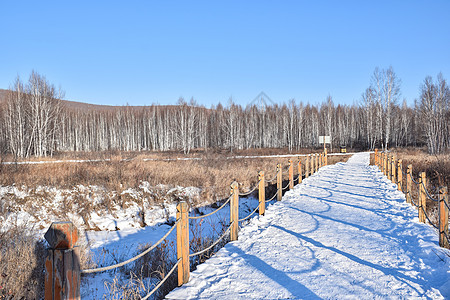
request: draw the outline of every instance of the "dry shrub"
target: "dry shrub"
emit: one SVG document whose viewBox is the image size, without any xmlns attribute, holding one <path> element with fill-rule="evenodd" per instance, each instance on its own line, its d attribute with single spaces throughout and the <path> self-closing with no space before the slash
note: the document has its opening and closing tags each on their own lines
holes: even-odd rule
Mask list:
<svg viewBox="0 0 450 300">
<path fill-rule="evenodd" d="M 29 228 L 23 226 L 13 228 L 1 233 L 0 234 L 0 299 L 42 299 L 44 291 L 44 261 L 46 256 L 46 252 L 43 240 L 36 240 L 36 237 L 31 233 Z"/>
<path fill-rule="evenodd" d="M 174 242 L 165 240 L 154 249 L 137 260 L 130 266 L 125 266 L 120 268 L 120 274 L 116 275 L 112 282 L 105 283 L 108 292 L 107 299 L 139 299 L 154 288 L 160 281 L 164 279 L 170 270 L 176 264 L 176 251 Z M 154 294 L 152 299 L 161 299 L 177 285 L 177 274 L 175 271 Z M 141 253 L 152 246 L 149 244 L 142 244 L 137 247 L 135 255 Z"/>
</svg>

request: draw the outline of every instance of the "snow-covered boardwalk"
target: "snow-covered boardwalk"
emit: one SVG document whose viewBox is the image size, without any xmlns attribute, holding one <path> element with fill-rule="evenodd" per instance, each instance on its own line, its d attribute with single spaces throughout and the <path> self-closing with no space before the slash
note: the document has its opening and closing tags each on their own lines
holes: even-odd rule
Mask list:
<svg viewBox="0 0 450 300">
<path fill-rule="evenodd" d="M 229 243 L 214 256 L 191 273 L 191 278 L 188 283 L 170 293 L 167 299 L 375 299 L 410 299 L 450 299 L 450 252 L 438 248 L 438 235 L 431 226 L 419 223 L 416 210 L 406 203 L 403 195 L 373 166 L 369 166 L 369 153 L 360 153 L 350 158 L 348 162 L 324 167 L 316 174 L 284 195 L 283 200 L 268 207 L 265 217 L 255 218 L 241 229 L 238 241 Z"/>
</svg>

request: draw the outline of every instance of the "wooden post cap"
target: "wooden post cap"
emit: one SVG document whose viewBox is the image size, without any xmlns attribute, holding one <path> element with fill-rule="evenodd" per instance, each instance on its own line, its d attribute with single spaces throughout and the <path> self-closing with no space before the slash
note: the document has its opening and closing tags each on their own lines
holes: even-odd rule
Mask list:
<svg viewBox="0 0 450 300">
<path fill-rule="evenodd" d="M 52 249 L 72 249 L 76 243 L 78 239 L 78 229 L 74 226 L 72 222 L 53 222 L 44 236 L 46 240 L 49 244 Z"/>
</svg>

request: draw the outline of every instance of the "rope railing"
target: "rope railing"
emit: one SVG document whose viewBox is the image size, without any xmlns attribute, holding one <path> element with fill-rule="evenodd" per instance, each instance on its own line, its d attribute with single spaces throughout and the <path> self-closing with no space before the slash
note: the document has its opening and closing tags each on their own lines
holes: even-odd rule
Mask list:
<svg viewBox="0 0 450 300">
<path fill-rule="evenodd" d="M 258 188 L 260 180 L 259 182 L 258 180 L 258 182 L 252 190 L 245 193 L 240 193 L 239 196 L 243 196 L 242 197 L 250 195 L 252 193 Z"/>
<path fill-rule="evenodd" d="M 275 175 L 272 179 L 268 180 L 266 180 L 267 183 L 271 183 L 275 181 L 277 179 L 277 175 L 279 174 L 275 174 Z"/>
<path fill-rule="evenodd" d="M 231 195 L 221 206 L 212 212 L 210 212 L 210 213 L 198 216 L 190 216 L 189 219 L 199 219 L 207 217 L 212 215 L 216 213 L 226 206 L 230 201 L 232 197 Z"/>
<path fill-rule="evenodd" d="M 185 201 L 180 201 L 177 206 L 176 221 L 158 241 L 140 253 L 124 261 L 109 266 L 80 270 L 79 265 L 75 264 L 64 265 L 65 261 L 74 261 L 75 251 L 70 251 L 76 242 L 77 233 L 74 225 L 70 222 L 60 222 L 52 224 L 49 230 L 58 230 L 64 233 L 63 239 L 68 246 L 63 249 L 57 248 L 61 241 L 49 241 L 49 245 L 54 248 L 49 251 L 46 264 L 46 274 L 51 277 L 45 284 L 46 294 L 55 294 L 57 290 L 62 291 L 62 298 L 67 297 L 66 292 L 78 289 L 76 293 L 80 293 L 78 283 L 82 274 L 87 274 L 112 270 L 136 261 L 159 247 L 176 228 L 176 254 L 177 260 L 165 277 L 161 279 L 143 299 L 148 299 L 155 294 L 174 272 L 178 267 L 178 285 L 180 286 L 188 282 L 192 257 L 200 255 L 213 249 L 229 234 L 229 241 L 236 241 L 238 237 L 239 223 L 249 219 L 257 213 L 264 216 L 266 205 L 277 197 L 278 202 L 282 200 L 283 191 L 294 187 L 294 180 L 298 184 L 302 182 L 302 177 L 311 175 L 327 164 L 327 155 L 326 150 L 323 154 L 310 156 L 306 160 L 304 173 L 302 169 L 302 163 L 299 156 L 297 165 L 290 159 L 287 168 L 277 163 L 277 170 L 273 178 L 266 180 L 263 171 L 259 172 L 257 184 L 247 192 L 239 193 L 239 184 L 235 181 L 231 184 L 231 196 L 216 209 L 206 214 L 195 216 L 189 216 L 189 207 Z M 189 250 L 192 245 L 189 236 L 190 220 L 196 220 L 208 217 L 217 213 L 228 205 L 230 209 L 230 224 L 213 243 L 202 250 L 190 254 Z M 245 197 L 255 192 L 259 190 L 259 205 L 250 212 L 246 217 L 239 219 L 239 197 Z M 58 278 L 62 278 L 70 271 L 74 280 L 68 283 L 68 287 L 57 286 Z M 266 199 L 266 183 L 271 185 L 276 180 L 276 191 L 270 199 Z M 288 184 L 283 187 L 283 175 L 287 170 L 289 179 Z M 61 270 L 52 268 L 56 265 L 63 265 Z M 294 179 L 294 169 L 296 165 L 297 175 Z M 147 291 L 147 287 L 143 290 Z"/>
<path fill-rule="evenodd" d="M 152 290 L 146 296 L 142 298 L 142 300 L 146 300 L 147 299 L 154 294 L 171 275 L 175 270 L 177 268 L 181 261 L 181 257 L 180 259 L 178 259 L 174 266 L 172 268 L 168 273 Z"/>
<path fill-rule="evenodd" d="M 437 200 L 435 191 L 433 197 L 427 187 L 426 172 L 421 172 L 418 179 L 415 181 L 412 171 L 412 165 L 408 165 L 406 173 L 402 166 L 403 161 L 401 159 L 396 160 L 394 156 L 390 156 L 379 154 L 377 150 L 375 150 L 375 163 L 387 178 L 398 185 L 397 188 L 405 194 L 407 202 L 418 208 L 419 222 L 425 223 L 427 222 L 439 231 L 439 246 L 450 248 L 450 243 L 448 231 L 448 222 L 450 207 L 448 201 L 448 191 L 447 187 L 439 187 L 439 197 Z M 438 205 L 438 224 L 435 224 L 431 219 L 429 214 L 430 210 L 427 211 L 427 200 L 430 200 Z M 413 187 L 415 187 L 414 192 L 414 196 L 413 193 Z M 413 199 L 415 194 L 416 200 Z M 405 185 L 403 180 L 407 183 Z"/>
<path fill-rule="evenodd" d="M 450 239 L 448 235 L 448 234 L 444 231 L 442 232 L 447 241 L 447 244 L 450 244 Z"/>
<path fill-rule="evenodd" d="M 429 218 L 426 212 L 423 208 L 423 206 L 420 206 L 420 208 L 422 211 L 424 215 L 430 224 L 435 228 L 439 230 L 439 228 L 435 225 L 434 224 Z"/>
<path fill-rule="evenodd" d="M 445 201 L 443 201 L 444 205 L 446 206 L 449 211 L 450 209 L 450 208 L 449 204 Z"/>
<path fill-rule="evenodd" d="M 402 175 L 403 174 L 406 178 L 407 175 L 408 174 L 404 172 L 403 168 L 401 168 Z"/>
<path fill-rule="evenodd" d="M 411 173 L 410 177 L 413 183 L 417 185 L 421 184 L 420 183 L 419 181 L 414 180 L 414 178 L 412 174 Z"/>
<path fill-rule="evenodd" d="M 435 202 L 439 202 L 439 200 L 433 198 L 429 193 L 426 187 L 422 181 L 421 184 L 423 188 L 423 190 L 424 190 L 427 197 L 429 199 Z"/>
<path fill-rule="evenodd" d="M 406 187 L 403 183 L 401 186 L 401 190 L 404 194 L 408 194 L 406 193 L 408 192 Z"/>
<path fill-rule="evenodd" d="M 277 195 L 277 192 L 272 196 L 273 197 L 267 200 L 264 201 L 269 202 L 273 200 L 274 200 Z"/>
<path fill-rule="evenodd" d="M 208 251 L 218 244 L 226 235 L 229 231 L 230 230 L 233 223 L 231 223 L 228 227 L 223 233 L 216 241 L 206 248 L 197 252 L 190 254 L 189 253 L 189 257 L 193 257 L 204 253 Z"/>
<path fill-rule="evenodd" d="M 249 215 L 243 218 L 238 220 L 239 222 L 244 221 L 250 218 L 259 208 L 259 206 L 257 206 Z"/>
<path fill-rule="evenodd" d="M 414 197 L 411 196 L 411 201 L 414 206 L 418 207 L 419 205 L 414 201 Z"/>
<path fill-rule="evenodd" d="M 167 238 L 167 237 L 176 227 L 179 222 L 179 220 L 177 220 L 173 226 L 171 228 L 162 238 L 149 248 L 137 255 L 125 261 L 110 266 L 97 268 L 81 270 L 81 273 L 87 274 L 88 273 L 92 273 L 101 272 L 114 269 L 123 266 L 136 260 L 145 255 L 149 252 L 154 249 Z"/>
</svg>

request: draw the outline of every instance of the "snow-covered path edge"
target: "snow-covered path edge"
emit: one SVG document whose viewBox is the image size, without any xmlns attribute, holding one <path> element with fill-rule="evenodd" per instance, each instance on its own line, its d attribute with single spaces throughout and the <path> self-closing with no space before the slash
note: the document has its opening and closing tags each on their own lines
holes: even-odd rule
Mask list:
<svg viewBox="0 0 450 300">
<path fill-rule="evenodd" d="M 450 252 L 439 247 L 437 233 L 431 226 L 418 222 L 417 211 L 405 202 L 404 196 L 375 166 L 369 166 L 369 153 L 361 153 L 353 156 L 348 162 L 324 167 L 317 173 L 284 195 L 283 200 L 268 207 L 265 216 L 253 218 L 240 232 L 238 241 L 229 243 L 213 257 L 193 271 L 189 282 L 167 295 L 167 299 L 287 299 L 353 298 L 358 299 L 389 298 L 450 299 Z"/>
</svg>

